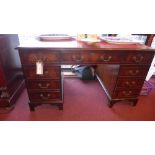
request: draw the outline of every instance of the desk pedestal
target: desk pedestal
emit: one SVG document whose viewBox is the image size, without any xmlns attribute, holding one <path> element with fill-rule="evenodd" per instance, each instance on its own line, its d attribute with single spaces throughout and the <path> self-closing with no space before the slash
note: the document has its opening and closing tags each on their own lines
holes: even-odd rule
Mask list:
<svg viewBox="0 0 155 155">
<path fill-rule="evenodd" d="M 145 78 L 147 74 L 148 68 L 149 70 L 149 65 L 98 65 L 96 70 L 97 74 L 97 77 L 107 96 L 109 100 L 109 107 L 112 107 L 114 103 L 118 102 L 119 101 L 130 101 L 133 106 L 135 106 L 138 100 L 138 97 L 142 88 Z"/>
</svg>

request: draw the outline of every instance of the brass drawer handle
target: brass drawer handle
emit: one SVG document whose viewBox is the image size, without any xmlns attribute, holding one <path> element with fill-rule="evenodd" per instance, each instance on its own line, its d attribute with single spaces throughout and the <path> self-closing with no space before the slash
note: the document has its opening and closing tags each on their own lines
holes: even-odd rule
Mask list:
<svg viewBox="0 0 155 155">
<path fill-rule="evenodd" d="M 73 55 L 72 58 L 73 61 L 79 62 L 83 61 L 84 57 L 82 56 L 77 56 Z"/>
<path fill-rule="evenodd" d="M 47 96 L 45 96 L 41 93 L 40 95 L 41 99 L 45 100 L 49 99 L 51 95 L 48 93 Z"/>
<path fill-rule="evenodd" d="M 36 56 L 32 56 L 31 58 L 30 56 L 30 61 L 33 62 L 39 61 L 38 60 Z"/>
<path fill-rule="evenodd" d="M 136 83 L 135 81 L 129 82 L 130 81 L 126 81 L 125 84 L 125 85 L 130 86 L 130 85 L 134 86 Z"/>
<path fill-rule="evenodd" d="M 108 56 L 106 59 L 105 56 L 101 56 L 100 59 L 102 61 L 107 62 L 111 60 L 112 56 Z"/>
<path fill-rule="evenodd" d="M 140 63 L 144 58 L 143 56 L 138 57 L 134 56 L 133 55 L 133 59 L 136 63 Z"/>
<path fill-rule="evenodd" d="M 127 81 L 126 80 L 125 85 L 129 86 L 131 84 Z"/>
<path fill-rule="evenodd" d="M 47 82 L 45 86 L 43 86 L 40 82 L 38 85 L 39 87 L 44 89 L 49 87 L 50 84 L 48 83 Z"/>
<path fill-rule="evenodd" d="M 46 69 L 45 74 L 47 75 L 49 73 Z"/>
<path fill-rule="evenodd" d="M 30 61 L 35 62 L 39 61 L 46 62 L 48 61 L 48 58 L 46 57 L 42 57 L 32 56 L 30 59 Z"/>
<path fill-rule="evenodd" d="M 4 91 L 7 90 L 7 87 L 0 87 L 0 91 Z"/>
<path fill-rule="evenodd" d="M 129 74 L 132 75 L 136 75 L 141 71 L 137 70 L 133 71 L 134 70 L 129 70 Z"/>
<path fill-rule="evenodd" d="M 137 83 L 134 81 L 132 81 L 131 84 L 134 85 Z"/>
<path fill-rule="evenodd" d="M 46 61 L 48 61 L 48 58 L 47 57 L 44 57 L 40 59 L 45 62 Z"/>
<path fill-rule="evenodd" d="M 132 94 L 132 91 L 123 91 L 123 93 L 122 91 L 123 95 L 128 96 Z"/>
</svg>

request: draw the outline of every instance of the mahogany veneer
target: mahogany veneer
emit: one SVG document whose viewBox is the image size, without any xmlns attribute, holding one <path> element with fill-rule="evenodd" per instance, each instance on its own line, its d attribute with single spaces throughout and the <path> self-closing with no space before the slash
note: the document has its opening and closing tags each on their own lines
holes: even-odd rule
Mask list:
<svg viewBox="0 0 155 155">
<path fill-rule="evenodd" d="M 23 69 L 25 77 L 30 101 L 29 105 L 31 110 L 34 110 L 34 107 L 41 104 L 55 104 L 59 106 L 59 109 L 63 109 L 63 79 L 61 73 L 61 65 L 66 64 L 77 64 L 98 65 L 96 71 L 98 75 L 98 79 L 103 87 L 109 99 L 108 105 L 111 107 L 115 102 L 125 100 L 132 101 L 132 105 L 136 105 L 140 91 L 152 61 L 155 51 L 155 49 L 152 49 L 144 45 L 137 44 L 133 45 L 120 45 L 112 44 L 104 42 L 98 43 L 94 46 L 84 44 L 76 41 L 57 42 L 43 43 L 36 40 L 36 44 L 21 45 L 18 48 Z M 43 75 L 36 75 L 36 61 L 42 61 L 44 65 L 44 71 Z M 34 85 L 32 86 L 33 81 Z"/>
</svg>

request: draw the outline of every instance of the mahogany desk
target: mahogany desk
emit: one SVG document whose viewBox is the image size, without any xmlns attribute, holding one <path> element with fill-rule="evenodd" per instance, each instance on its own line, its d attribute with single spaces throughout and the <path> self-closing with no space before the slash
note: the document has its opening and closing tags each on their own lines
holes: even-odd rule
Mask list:
<svg viewBox="0 0 155 155">
<path fill-rule="evenodd" d="M 54 104 L 58 106 L 62 111 L 63 107 L 63 79 L 61 73 L 61 65 L 68 64 L 76 64 L 97 65 L 97 70 L 98 78 L 104 89 L 110 102 L 108 104 L 110 108 L 115 102 L 124 100 L 131 101 L 132 105 L 136 105 L 139 95 L 153 58 L 154 57 L 155 49 L 152 49 L 144 45 L 137 44 L 125 45 L 112 44 L 104 42 L 98 43 L 95 45 L 87 45 L 76 41 L 56 42 L 42 42 L 36 40 L 36 41 L 23 44 L 18 47 L 20 57 L 25 78 L 30 102 L 29 103 L 30 109 L 31 111 L 35 110 L 35 106 L 42 104 Z M 36 75 L 36 61 L 42 61 L 44 65 L 43 70 L 43 75 Z"/>
</svg>

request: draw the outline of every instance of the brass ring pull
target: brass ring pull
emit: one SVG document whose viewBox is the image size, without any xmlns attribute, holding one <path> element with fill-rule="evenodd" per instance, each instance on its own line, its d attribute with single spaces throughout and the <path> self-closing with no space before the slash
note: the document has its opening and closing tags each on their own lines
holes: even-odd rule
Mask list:
<svg viewBox="0 0 155 155">
<path fill-rule="evenodd" d="M 131 84 L 134 85 L 137 83 L 134 81 L 132 81 Z"/>
<path fill-rule="evenodd" d="M 47 57 L 43 57 L 42 60 L 43 61 L 45 62 L 48 61 Z"/>
<path fill-rule="evenodd" d="M 129 82 L 127 81 L 124 83 L 128 86 L 129 86 Z"/>
<path fill-rule="evenodd" d="M 128 91 L 127 93 L 127 91 L 123 91 L 123 94 L 127 96 L 131 95 L 132 93 L 132 91 Z"/>
<path fill-rule="evenodd" d="M 45 100 L 50 99 L 48 98 L 52 95 L 48 94 L 46 95 L 48 96 L 44 96 L 43 94 L 40 94 L 41 99 Z"/>
<path fill-rule="evenodd" d="M 139 70 L 137 70 L 134 72 L 133 70 L 129 70 L 130 75 L 137 75 L 139 72 Z"/>
<path fill-rule="evenodd" d="M 4 91 L 7 90 L 7 87 L 0 87 L 0 91 Z"/>
<path fill-rule="evenodd" d="M 127 81 L 125 83 L 127 86 L 134 85 L 137 83 L 134 81 L 131 82 Z"/>
<path fill-rule="evenodd" d="M 100 59 L 102 61 L 106 62 L 110 61 L 112 57 L 110 56 L 109 55 L 106 59 L 105 56 L 101 56 Z"/>
<path fill-rule="evenodd" d="M 77 56 L 73 55 L 72 58 L 73 61 L 79 62 L 83 61 L 84 57 L 82 56 Z"/>
<path fill-rule="evenodd" d="M 49 87 L 50 84 L 48 83 L 47 82 L 45 86 L 43 86 L 40 82 L 38 85 L 39 87 L 44 89 Z"/>
<path fill-rule="evenodd" d="M 32 56 L 34 57 L 30 57 L 33 58 L 29 60 L 33 62 L 39 61 L 38 60 L 36 56 Z"/>
<path fill-rule="evenodd" d="M 133 59 L 136 63 L 140 63 L 144 58 L 143 56 L 138 57 L 134 56 Z"/>
<path fill-rule="evenodd" d="M 48 58 L 46 57 L 39 57 L 33 56 L 31 60 L 33 62 L 39 61 L 44 62 L 48 61 Z"/>
<path fill-rule="evenodd" d="M 47 75 L 49 73 L 46 69 L 45 74 Z"/>
</svg>

